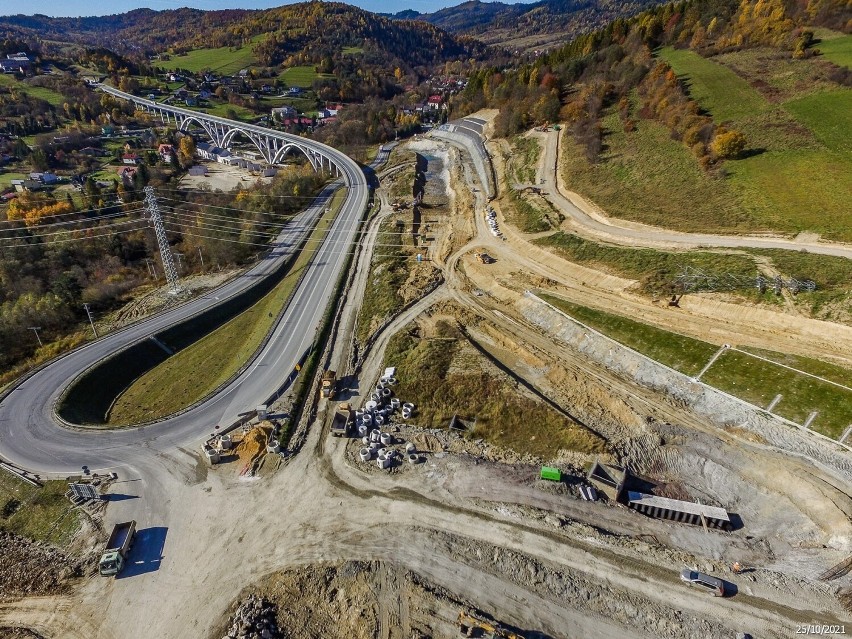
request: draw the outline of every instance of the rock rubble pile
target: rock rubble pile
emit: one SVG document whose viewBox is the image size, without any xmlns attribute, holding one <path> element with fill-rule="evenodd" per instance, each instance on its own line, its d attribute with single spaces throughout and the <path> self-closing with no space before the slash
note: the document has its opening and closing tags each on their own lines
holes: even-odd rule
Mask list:
<svg viewBox="0 0 852 639">
<path fill-rule="evenodd" d="M 251 595 L 239 605 L 230 622 L 228 631 L 223 639 L 276 639 L 282 636 L 279 631 L 276 619 L 276 608 L 272 603 L 265 599 L 255 595 Z"/>
<path fill-rule="evenodd" d="M 57 548 L 46 543 L 33 541 L 12 533 L 0 530 L 0 555 L 3 559 L 3 568 L 0 572 L 0 601 L 33 595 L 47 595 L 59 592 L 67 581 L 82 574 L 82 566 L 78 560 L 73 559 Z"/>
</svg>

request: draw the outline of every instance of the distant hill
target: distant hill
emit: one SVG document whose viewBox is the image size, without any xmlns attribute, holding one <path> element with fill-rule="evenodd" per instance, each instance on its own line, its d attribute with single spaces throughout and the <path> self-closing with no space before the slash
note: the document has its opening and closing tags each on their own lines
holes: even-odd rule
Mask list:
<svg viewBox="0 0 852 639">
<path fill-rule="evenodd" d="M 32 38 L 92 46 L 103 46 L 121 52 L 143 48 L 155 49 L 168 46 L 187 37 L 187 25 L 192 25 L 192 32 L 211 32 L 246 18 L 253 11 L 241 10 L 205 11 L 194 9 L 182 8 L 177 10 L 159 11 L 139 9 L 122 14 L 94 17 L 72 18 L 54 18 L 42 15 L 22 15 L 0 16 L 0 33 L 7 37 Z"/>
<path fill-rule="evenodd" d="M 482 2 L 478 0 L 470 1 L 429 14 L 417 14 L 416 19 L 428 22 L 452 33 L 473 36 L 488 44 L 524 49 L 550 46 L 556 43 L 561 43 L 578 35 L 599 29 L 617 18 L 632 16 L 651 6 L 662 4 L 662 0 L 543 0 L 533 3 L 506 4 L 501 2 Z M 407 11 L 392 15 L 398 19 L 412 19 L 417 12 Z"/>
<path fill-rule="evenodd" d="M 413 67 L 443 62 L 461 56 L 465 58 L 481 56 L 486 50 L 482 44 L 469 38 L 452 35 L 435 25 L 389 18 L 342 3 L 313 1 L 264 10 L 231 10 L 207 11 L 186 8 L 161 11 L 141 9 L 118 15 L 83 18 L 52 18 L 41 15 L 30 16 L 20 15 L 0 17 L 0 40 L 38 41 L 49 48 L 57 43 L 75 44 L 87 47 L 103 47 L 125 55 L 134 54 L 180 53 L 191 49 L 251 46 L 261 64 L 275 64 L 295 55 L 302 62 L 318 62 L 339 54 L 344 49 L 366 52 L 375 58 L 374 62 Z"/>
</svg>

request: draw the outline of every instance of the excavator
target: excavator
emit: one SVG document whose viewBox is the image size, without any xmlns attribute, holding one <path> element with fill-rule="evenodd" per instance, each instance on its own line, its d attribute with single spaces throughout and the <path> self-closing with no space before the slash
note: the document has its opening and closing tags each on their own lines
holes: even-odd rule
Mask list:
<svg viewBox="0 0 852 639">
<path fill-rule="evenodd" d="M 476 617 L 463 610 L 459 613 L 458 622 L 462 636 L 467 637 L 482 637 L 488 639 L 524 639 L 523 636 L 504 628 L 499 624 L 490 622 Z"/>
</svg>

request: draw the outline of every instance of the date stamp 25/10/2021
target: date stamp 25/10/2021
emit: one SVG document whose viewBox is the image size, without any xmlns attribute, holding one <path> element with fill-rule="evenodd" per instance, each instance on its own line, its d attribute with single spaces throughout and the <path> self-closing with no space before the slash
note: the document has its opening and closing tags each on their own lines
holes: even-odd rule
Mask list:
<svg viewBox="0 0 852 639">
<path fill-rule="evenodd" d="M 799 624 L 796 628 L 796 635 L 821 635 L 825 636 L 840 635 L 846 635 L 846 629 L 845 625 L 809 624 Z"/>
</svg>

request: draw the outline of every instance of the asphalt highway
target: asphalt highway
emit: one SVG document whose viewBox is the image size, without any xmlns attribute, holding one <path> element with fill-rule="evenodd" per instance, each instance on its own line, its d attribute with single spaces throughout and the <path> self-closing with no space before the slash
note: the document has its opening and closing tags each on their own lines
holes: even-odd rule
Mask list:
<svg viewBox="0 0 852 639">
<path fill-rule="evenodd" d="M 62 476 L 79 472 L 84 465 L 95 473 L 134 465 L 157 452 L 182 447 L 197 448 L 206 435 L 237 420 L 240 413 L 252 410 L 272 396 L 286 379 L 313 341 L 359 228 L 369 193 L 364 173 L 354 161 L 339 151 L 303 138 L 301 143 L 313 145 L 336 163 L 342 174 L 340 179 L 348 190 L 347 197 L 325 240 L 309 266 L 292 300 L 263 350 L 249 367 L 218 394 L 187 412 L 151 425 L 119 430 L 101 430 L 70 428 L 59 423 L 53 407 L 66 387 L 78 374 L 110 355 L 204 309 L 218 304 L 270 273 L 280 261 L 287 258 L 312 226 L 312 221 L 324 211 L 329 198 L 340 182 L 325 189 L 310 208 L 298 216 L 279 237 L 272 252 L 246 273 L 210 293 L 92 342 L 66 355 L 32 375 L 12 390 L 0 403 L 0 458 L 24 469 L 44 475 Z M 383 151 L 376 162 L 387 155 Z"/>
</svg>

